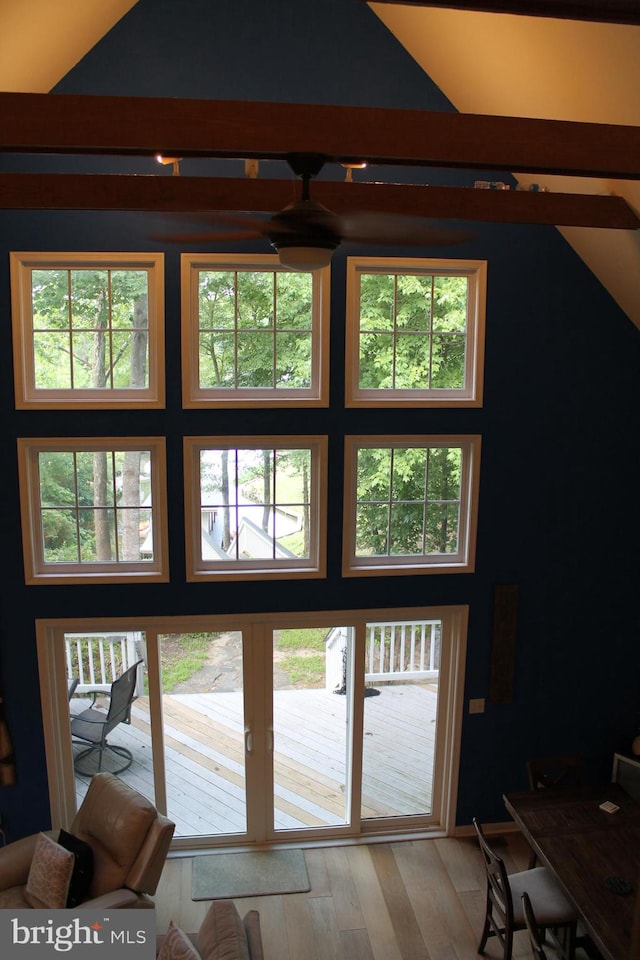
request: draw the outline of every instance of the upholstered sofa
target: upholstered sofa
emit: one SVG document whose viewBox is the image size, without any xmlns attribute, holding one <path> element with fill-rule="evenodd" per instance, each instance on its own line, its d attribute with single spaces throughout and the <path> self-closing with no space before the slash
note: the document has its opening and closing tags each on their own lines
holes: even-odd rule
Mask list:
<svg viewBox="0 0 640 960">
<path fill-rule="evenodd" d="M 158 937 L 157 950 L 157 960 L 264 960 L 259 913 L 255 910 L 250 910 L 242 919 L 232 900 L 219 900 L 213 902 L 197 933 L 185 933 L 171 921 L 167 934 Z"/>
<path fill-rule="evenodd" d="M 68 857 L 68 847 L 59 854 L 60 842 L 70 841 L 75 866 L 78 846 L 89 856 L 91 864 L 87 871 L 86 883 L 77 903 L 59 903 L 55 907 L 76 905 L 85 908 L 155 907 L 151 897 L 155 892 L 163 869 L 175 826 L 170 820 L 160 814 L 149 800 L 112 774 L 101 773 L 94 776 L 65 838 L 55 831 L 29 836 L 0 848 L 0 908 L 51 907 L 46 886 L 53 887 L 58 867 L 43 859 L 39 872 L 35 862 L 45 847 L 50 857 Z"/>
</svg>

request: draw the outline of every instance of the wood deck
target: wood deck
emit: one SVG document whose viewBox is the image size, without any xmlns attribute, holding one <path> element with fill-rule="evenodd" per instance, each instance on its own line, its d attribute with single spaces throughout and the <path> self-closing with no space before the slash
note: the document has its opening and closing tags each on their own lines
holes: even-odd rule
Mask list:
<svg viewBox="0 0 640 960">
<path fill-rule="evenodd" d="M 176 838 L 241 834 L 246 830 L 244 751 L 244 729 L 241 692 L 187 693 L 164 695 L 163 705 L 168 816 L 176 822 Z M 274 691 L 274 820 L 276 831 L 346 823 L 346 699 L 323 689 Z M 379 685 L 380 695 L 365 698 L 362 809 L 365 818 L 429 813 L 431 800 L 437 693 L 436 683 Z M 135 760 L 121 778 L 153 800 L 154 793 L 148 700 L 142 696 L 134 702 L 131 726 L 121 724 L 110 736 L 111 742 L 130 748 Z M 78 803 L 86 793 L 88 778 L 76 777 Z M 74 754 L 83 747 L 74 743 Z"/>
</svg>

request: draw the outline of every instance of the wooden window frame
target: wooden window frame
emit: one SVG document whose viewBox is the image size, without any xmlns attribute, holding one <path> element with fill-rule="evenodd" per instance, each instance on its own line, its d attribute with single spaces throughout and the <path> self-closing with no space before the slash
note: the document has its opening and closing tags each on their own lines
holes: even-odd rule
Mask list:
<svg viewBox="0 0 640 960">
<path fill-rule="evenodd" d="M 477 527 L 481 442 L 480 435 L 429 435 L 397 435 L 374 436 L 345 436 L 345 463 L 342 573 L 344 577 L 406 575 L 416 574 L 469 573 L 474 571 Z M 463 452 L 460 501 L 459 546 L 456 554 L 440 554 L 361 557 L 355 553 L 355 522 L 358 450 L 367 447 L 375 448 L 382 447 L 422 447 L 461 447 Z"/>
<path fill-rule="evenodd" d="M 479 260 L 466 260 L 414 258 L 347 257 L 347 290 L 345 368 L 345 406 L 351 407 L 480 407 L 483 400 L 483 383 L 487 262 Z M 401 274 L 432 276 L 466 276 L 469 282 L 468 293 L 465 364 L 465 386 L 460 389 L 364 389 L 359 386 L 360 319 L 360 279 L 362 274 Z"/>
<path fill-rule="evenodd" d="M 182 402 L 184 408 L 222 407 L 229 408 L 286 407 L 327 407 L 329 402 L 329 331 L 330 267 L 312 272 L 312 357 L 311 368 L 312 382 L 309 388 L 276 389 L 270 388 L 217 389 L 201 387 L 199 383 L 199 348 L 198 279 L 200 271 L 242 271 L 287 272 L 280 264 L 277 255 L 181 254 L 182 325 Z"/>
<path fill-rule="evenodd" d="M 162 254 L 150 253 L 25 252 L 11 252 L 10 256 L 15 402 L 17 409 L 112 409 L 133 408 L 140 409 L 161 408 L 165 407 L 164 330 L 164 258 Z M 89 269 L 134 270 L 146 270 L 148 275 L 148 384 L 146 388 L 62 389 L 47 389 L 36 386 L 35 377 L 31 276 L 33 270 L 74 270 L 83 268 Z"/>
<path fill-rule="evenodd" d="M 66 438 L 19 438 L 17 442 L 25 580 L 26 584 L 94 584 L 140 582 L 169 582 L 165 439 L 160 437 L 92 438 L 70 437 Z M 44 451 L 124 451 L 128 450 L 149 450 L 151 454 L 152 528 L 154 559 L 150 561 L 127 561 L 50 563 L 43 557 L 41 509 L 38 462 L 38 455 Z"/>
<path fill-rule="evenodd" d="M 187 580 L 193 582 L 216 579 L 236 580 L 326 578 L 327 461 L 328 439 L 324 436 L 201 436 L 184 438 L 185 502 L 185 525 Z M 230 558 L 228 562 L 203 559 L 201 543 L 201 509 L 199 457 L 201 450 L 208 449 L 309 449 L 311 454 L 310 499 L 310 549 L 308 558 L 236 560 Z"/>
</svg>

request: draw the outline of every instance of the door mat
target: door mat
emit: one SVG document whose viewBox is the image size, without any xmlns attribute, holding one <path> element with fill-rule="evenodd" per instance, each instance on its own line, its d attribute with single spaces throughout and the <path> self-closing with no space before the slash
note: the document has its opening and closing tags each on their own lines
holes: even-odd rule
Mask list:
<svg viewBox="0 0 640 960">
<path fill-rule="evenodd" d="M 309 891 L 311 888 L 303 850 L 267 850 L 228 854 L 201 855 L 193 858 L 192 877 L 192 901 L 204 900 L 228 899 Z"/>
</svg>

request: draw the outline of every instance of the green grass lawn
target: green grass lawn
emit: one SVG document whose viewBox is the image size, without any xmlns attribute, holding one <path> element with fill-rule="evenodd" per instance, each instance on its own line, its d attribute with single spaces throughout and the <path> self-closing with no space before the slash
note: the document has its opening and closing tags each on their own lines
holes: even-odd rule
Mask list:
<svg viewBox="0 0 640 960">
<path fill-rule="evenodd" d="M 275 650 L 285 654 L 278 661 L 278 665 L 288 674 L 292 685 L 300 687 L 316 687 L 324 685 L 325 669 L 325 642 L 328 632 L 328 628 L 299 628 L 278 631 Z"/>
<path fill-rule="evenodd" d="M 162 672 L 162 685 L 164 693 L 170 693 L 179 682 L 188 680 L 205 664 L 210 644 L 215 641 L 217 634 L 205 633 L 186 634 L 162 636 L 160 652 L 160 657 Z"/>
<path fill-rule="evenodd" d="M 323 685 L 325 673 L 325 640 L 328 633 L 328 628 L 302 628 L 277 631 L 275 650 L 281 655 L 278 659 L 278 666 L 288 674 L 291 684 L 300 687 L 315 687 Z M 178 683 L 189 680 L 205 663 L 210 646 L 219 636 L 215 633 L 185 633 L 161 637 L 161 662 L 164 693 L 170 693 Z"/>
</svg>

